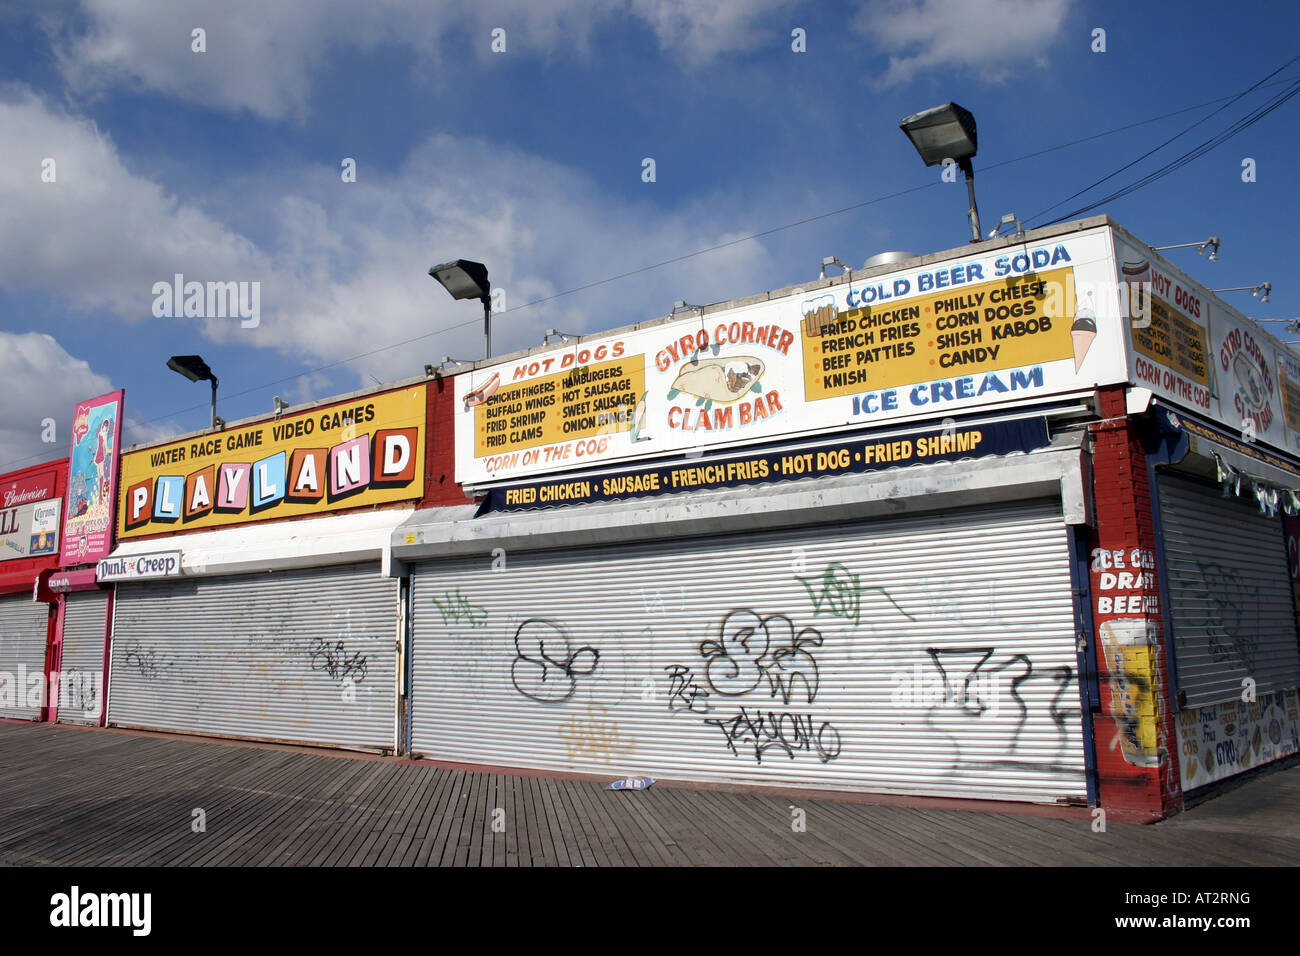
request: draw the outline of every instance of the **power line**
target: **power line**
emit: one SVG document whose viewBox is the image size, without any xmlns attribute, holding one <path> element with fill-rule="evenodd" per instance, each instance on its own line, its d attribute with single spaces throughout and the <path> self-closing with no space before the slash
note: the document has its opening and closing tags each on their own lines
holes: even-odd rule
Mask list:
<svg viewBox="0 0 1300 956">
<path fill-rule="evenodd" d="M 901 190 L 721 243 L 588 283 L 494 313 L 497 316 L 520 312 L 548 302 L 736 245 L 826 219 L 938 185 L 931 182 Z M 985 172 L 1076 146 L 1220 103 L 1230 104 L 1252 90 L 1294 82 L 1289 79 L 1269 83 L 1261 81 L 1244 92 L 1213 99 L 1005 160 L 982 166 Z M 474 318 L 350 356 L 236 392 L 225 394 L 227 399 L 241 397 L 328 370 L 468 326 L 477 325 L 480 319 Z M 208 408 L 210 403 L 202 402 L 153 418 L 140 421 L 139 425 L 154 424 L 185 413 Z M 32 455 L 0 466 L 7 470 L 44 456 Z M 1270 76 L 1289 66 L 1294 59 Z"/>
<path fill-rule="evenodd" d="M 1031 222 L 1064 204 L 1088 192 L 1144 160 L 1224 110 L 1230 107 L 1243 97 L 1256 90 L 1267 86 L 1276 85 L 1267 82 L 1299 59 L 1300 55 L 1297 55 L 1248 88 L 1226 98 L 1222 106 L 1203 117 L 1119 168 L 1052 205 L 1027 218 L 1026 222 Z M 1051 221 L 1056 222 L 1075 217 L 1075 212 Z M 1084 208 L 1096 208 L 1095 205 Z"/>
<path fill-rule="evenodd" d="M 493 314 L 499 316 L 519 312 L 541 304 L 726 248 L 846 213 L 938 185 L 932 181 L 827 212 L 717 244 L 555 293 Z M 238 397 L 327 370 L 457 329 L 479 324 L 476 318 L 440 328 L 394 343 L 350 356 L 292 375 L 227 395 L 228 399 Z M 1234 94 L 1183 108 L 1010 159 L 983 166 L 985 172 L 1115 134 L 1228 100 L 1234 100 L 1243 94 Z M 177 414 L 207 408 L 207 403 L 200 403 L 145 422 L 149 424 Z"/>
<path fill-rule="evenodd" d="M 1057 222 L 1074 218 L 1100 206 L 1124 197 L 1160 179 L 1206 154 L 1261 120 L 1295 96 L 1300 92 L 1300 81 L 1289 90 L 1284 92 L 1246 116 L 1240 118 L 1225 130 L 1180 155 L 1165 165 L 1134 182 L 1096 201 L 1053 220 Z"/>
</svg>

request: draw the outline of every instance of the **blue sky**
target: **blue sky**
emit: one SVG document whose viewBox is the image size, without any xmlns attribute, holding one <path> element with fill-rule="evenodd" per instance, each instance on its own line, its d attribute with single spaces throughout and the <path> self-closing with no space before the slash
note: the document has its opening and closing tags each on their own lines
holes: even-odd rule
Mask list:
<svg viewBox="0 0 1300 956">
<path fill-rule="evenodd" d="M 540 343 L 544 330 L 597 331 L 664 315 L 677 298 L 705 304 L 810 280 L 827 254 L 856 265 L 878 251 L 934 252 L 965 241 L 964 188 L 925 168 L 896 124 L 903 115 L 953 99 L 979 120 L 978 197 L 986 231 L 1007 211 L 1036 226 L 1083 204 L 1080 199 L 1036 215 L 1203 118 L 1202 124 L 1106 185 L 1124 185 L 1220 131 L 1300 78 L 1299 59 L 1262 88 L 1211 117 L 1224 102 L 1300 54 L 1300 13 L 1289 3 L 1198 1 L 1138 4 L 1076 0 L 863 0 L 846 3 L 719 0 L 479 0 L 304 3 L 71 0 L 0 6 L 0 472 L 64 455 L 75 401 L 125 386 L 129 444 L 205 427 L 207 390 L 165 369 L 169 354 L 202 353 L 221 379 L 220 413 L 229 421 L 270 411 L 275 394 L 295 404 L 419 374 L 425 362 L 481 356 L 478 305 L 452 301 L 426 274 L 429 265 L 461 256 L 486 262 L 508 308 L 494 322 L 495 353 Z M 1294 275 L 1300 96 L 1192 164 L 1100 209 L 1153 245 L 1222 237 L 1217 264 L 1184 249 L 1167 254 L 1210 288 L 1274 283 L 1270 305 L 1236 292 L 1232 301 L 1253 317 L 1300 316 L 1300 282 Z M 260 281 L 260 322 L 153 316 L 154 284 L 178 273 L 193 281 Z M 526 308 L 527 303 L 759 232 L 767 235 Z M 58 422 L 56 444 L 41 443 L 44 418 Z M 1256 160 L 1256 182 L 1242 183 L 1242 158 Z M 354 157 L 357 182 L 342 182 L 340 163 Z M 205 29 L 206 52 L 193 52 L 192 29 Z M 792 30 L 805 31 L 806 53 L 792 50 Z M 655 159 L 655 182 L 642 182 L 644 158 Z M 1105 29 L 1105 53 L 1092 51 L 1094 29 Z M 491 51 L 495 29 L 505 30 L 505 52 Z M 42 182 L 43 163 L 55 159 L 55 182 Z M 823 214 L 911 190 L 834 216 Z"/>
</svg>

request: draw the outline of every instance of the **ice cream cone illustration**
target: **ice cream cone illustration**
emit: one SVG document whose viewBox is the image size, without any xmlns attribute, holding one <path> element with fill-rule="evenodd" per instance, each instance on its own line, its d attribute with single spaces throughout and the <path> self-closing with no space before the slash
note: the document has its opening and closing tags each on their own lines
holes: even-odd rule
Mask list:
<svg viewBox="0 0 1300 956">
<path fill-rule="evenodd" d="M 1074 369 L 1077 374 L 1096 337 L 1097 333 L 1095 314 L 1091 307 L 1091 293 L 1089 293 L 1087 302 L 1078 309 L 1071 330 L 1072 344 L 1074 360 Z"/>
</svg>

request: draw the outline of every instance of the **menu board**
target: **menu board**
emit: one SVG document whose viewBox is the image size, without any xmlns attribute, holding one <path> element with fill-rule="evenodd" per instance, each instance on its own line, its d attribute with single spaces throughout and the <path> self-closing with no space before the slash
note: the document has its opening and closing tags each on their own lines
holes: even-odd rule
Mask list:
<svg viewBox="0 0 1300 956">
<path fill-rule="evenodd" d="M 998 244 L 909 269 L 880 272 L 808 291 L 796 289 L 758 301 L 558 346 L 457 376 L 456 478 L 470 487 L 582 467 L 680 454 L 872 425 L 925 419 L 1088 392 L 1100 384 L 1122 383 L 1127 377 L 1116 270 L 1108 227 L 1097 227 L 1035 244 Z"/>
<path fill-rule="evenodd" d="M 495 387 L 486 394 L 475 431 L 475 452 L 479 457 L 504 448 L 524 449 L 629 429 L 633 420 L 633 413 L 644 392 L 644 373 L 641 356 L 574 368 L 503 387 Z"/>
<path fill-rule="evenodd" d="M 1300 450 L 1300 361 L 1286 345 L 1192 279 L 1158 259 L 1150 249 L 1116 237 L 1116 260 L 1129 339 L 1130 381 L 1174 403 L 1201 414 L 1248 443 L 1259 442 L 1293 452 Z"/>
</svg>

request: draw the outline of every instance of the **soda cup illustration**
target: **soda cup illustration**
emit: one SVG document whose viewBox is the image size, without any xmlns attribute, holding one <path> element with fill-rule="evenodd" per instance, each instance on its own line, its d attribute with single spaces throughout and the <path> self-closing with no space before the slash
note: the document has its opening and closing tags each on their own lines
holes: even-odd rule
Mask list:
<svg viewBox="0 0 1300 956">
<path fill-rule="evenodd" d="M 1100 625 L 1100 639 L 1109 676 L 1113 715 L 1119 726 L 1121 753 L 1126 761 L 1133 766 L 1153 768 L 1162 765 L 1164 757 L 1159 746 L 1158 723 L 1159 716 L 1155 686 L 1157 639 L 1154 624 L 1145 618 L 1110 620 Z"/>
</svg>

